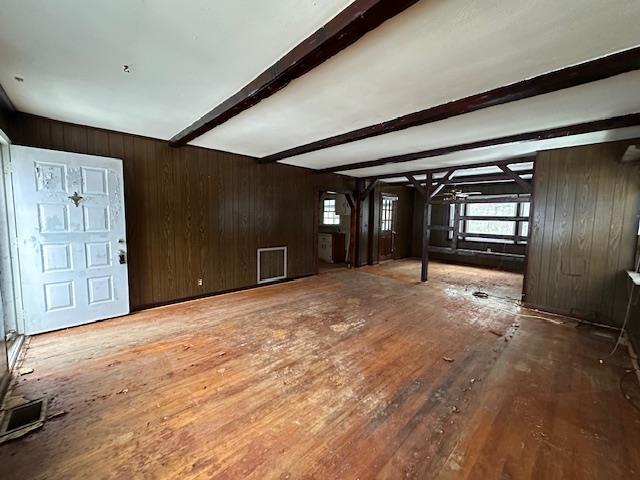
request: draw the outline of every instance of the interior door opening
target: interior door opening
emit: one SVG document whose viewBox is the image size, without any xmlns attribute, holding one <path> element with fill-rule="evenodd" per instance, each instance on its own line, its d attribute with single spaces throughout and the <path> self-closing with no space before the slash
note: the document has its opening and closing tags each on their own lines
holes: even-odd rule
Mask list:
<svg viewBox="0 0 640 480">
<path fill-rule="evenodd" d="M 397 219 L 398 196 L 386 194 L 382 193 L 380 201 L 380 218 L 379 249 L 379 258 L 381 261 L 388 260 L 395 258 Z"/>
<path fill-rule="evenodd" d="M 352 216 L 351 207 L 345 194 L 332 191 L 324 191 L 319 193 L 319 219 L 317 240 L 318 246 L 318 273 L 342 268 L 346 268 L 350 263 L 351 250 L 350 246 L 351 238 L 351 226 Z"/>
</svg>

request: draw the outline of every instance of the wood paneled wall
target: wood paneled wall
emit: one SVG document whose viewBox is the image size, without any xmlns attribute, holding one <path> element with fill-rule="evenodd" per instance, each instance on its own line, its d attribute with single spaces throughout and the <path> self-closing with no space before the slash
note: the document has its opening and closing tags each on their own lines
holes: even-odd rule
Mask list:
<svg viewBox="0 0 640 480">
<path fill-rule="evenodd" d="M 8 132 L 10 123 L 11 113 L 4 110 L 0 107 L 0 130 L 2 130 L 8 136 Z"/>
<path fill-rule="evenodd" d="M 628 143 L 609 143 L 542 152 L 537 156 L 532 227 L 527 276 L 526 304 L 544 309 L 573 315 L 596 322 L 619 326 L 623 320 L 629 284 L 624 270 L 632 268 L 640 210 L 640 164 L 623 164 L 619 161 Z"/>
<path fill-rule="evenodd" d="M 249 157 L 189 146 L 176 149 L 169 147 L 166 141 L 65 123 L 28 115 L 19 114 L 9 133 L 14 144 L 121 158 L 124 165 L 131 308 L 135 309 L 256 285 L 256 252 L 259 247 L 288 246 L 288 277 L 296 277 L 315 273 L 316 266 L 314 225 L 319 186 L 354 189 L 354 182 L 346 177 L 330 174 L 321 175 L 305 169 L 277 164 L 260 165 Z M 204 285 L 197 286 L 200 277 Z"/>
</svg>

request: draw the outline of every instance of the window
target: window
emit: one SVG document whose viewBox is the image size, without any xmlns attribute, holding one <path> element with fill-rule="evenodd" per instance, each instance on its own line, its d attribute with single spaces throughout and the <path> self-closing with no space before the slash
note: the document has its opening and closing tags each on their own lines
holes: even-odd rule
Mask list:
<svg viewBox="0 0 640 480">
<path fill-rule="evenodd" d="M 528 232 L 529 221 L 523 219 L 529 216 L 529 202 L 473 203 L 473 199 L 458 205 L 460 218 L 459 232 L 465 240 L 470 241 L 497 243 L 526 243 Z M 450 206 L 450 217 L 449 226 L 454 226 L 456 204 Z M 453 239 L 453 232 L 449 232 L 449 239 Z M 513 216 L 513 220 L 508 219 Z"/>
<path fill-rule="evenodd" d="M 336 214 L 336 199 L 324 199 L 323 204 L 323 210 L 322 225 L 340 225 L 340 216 Z"/>
<path fill-rule="evenodd" d="M 382 200 L 381 223 L 381 231 L 391 231 L 393 227 L 393 198 L 383 197 Z"/>
</svg>

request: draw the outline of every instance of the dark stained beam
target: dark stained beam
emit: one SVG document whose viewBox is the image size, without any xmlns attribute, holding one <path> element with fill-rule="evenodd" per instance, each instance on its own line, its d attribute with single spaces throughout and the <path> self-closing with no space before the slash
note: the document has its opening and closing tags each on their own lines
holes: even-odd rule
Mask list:
<svg viewBox="0 0 640 480">
<path fill-rule="evenodd" d="M 532 193 L 532 187 L 531 183 L 530 183 L 525 180 L 521 178 L 519 174 L 511 170 L 508 166 L 504 165 L 500 165 L 499 167 L 504 173 L 510 177 L 519 185 L 523 188 L 525 192 Z"/>
<path fill-rule="evenodd" d="M 503 173 L 492 173 L 488 174 L 479 174 L 459 176 L 454 177 L 444 182 L 444 185 L 457 185 L 471 183 L 483 183 L 501 181 L 508 181 L 512 180 L 510 177 Z M 389 182 L 388 185 L 399 186 L 403 186 L 412 185 L 412 183 L 408 181 L 401 182 Z M 533 169 L 528 169 L 526 170 L 519 170 L 516 172 L 520 175 L 533 175 Z M 423 185 L 424 181 L 418 181 Z M 524 180 L 530 182 L 529 178 Z"/>
<path fill-rule="evenodd" d="M 445 187 L 446 183 L 456 171 L 456 168 L 453 168 L 447 172 L 442 178 L 437 180 L 430 191 L 430 197 L 432 198 L 435 196 Z"/>
<path fill-rule="evenodd" d="M 373 29 L 417 2 L 417 0 L 355 0 L 335 17 L 295 47 L 273 65 L 239 91 L 173 137 L 170 141 L 170 145 L 176 147 L 184 145 L 277 92 L 293 80 L 300 77 L 352 44 Z"/>
<path fill-rule="evenodd" d="M 366 188 L 362 193 L 361 201 L 362 200 L 364 200 L 371 192 L 375 187 L 378 184 L 379 180 L 375 179 L 366 187 Z"/>
<path fill-rule="evenodd" d="M 335 172 L 367 168 L 390 164 L 401 163 L 443 155 L 461 151 L 483 148 L 511 143 L 529 141 L 537 141 L 594 132 L 640 125 L 640 112 L 606 119 L 576 124 L 549 129 L 533 131 L 473 142 L 410 153 L 386 157 L 374 160 L 349 164 L 318 170 L 320 173 Z"/>
<path fill-rule="evenodd" d="M 455 177 L 443 183 L 446 185 L 458 185 L 468 183 L 477 183 L 490 182 L 510 180 L 510 177 L 502 173 L 498 173 L 496 174 L 470 175 Z M 517 173 L 522 176 L 523 175 L 533 175 L 533 169 L 528 169 L 526 170 L 518 170 Z M 523 179 L 526 181 L 532 181 L 529 179 Z"/>
<path fill-rule="evenodd" d="M 406 175 L 407 179 L 411 182 L 419 193 L 424 196 L 427 194 L 427 190 L 425 189 L 429 186 L 427 185 L 422 185 L 417 181 L 413 175 Z"/>
<path fill-rule="evenodd" d="M 481 167 L 518 164 L 527 163 L 535 161 L 536 155 L 534 154 L 520 157 L 511 158 L 502 160 L 496 160 L 472 164 L 456 165 L 456 168 L 462 170 L 467 170 Z M 388 174 L 378 175 L 374 175 L 370 177 L 362 177 L 360 178 L 374 179 L 376 178 L 382 180 L 390 178 L 405 177 L 408 175 L 412 175 L 412 176 L 425 174 L 425 172 L 436 173 L 446 172 L 453 167 L 450 166 L 444 166 L 426 170 L 424 169 L 406 172 L 399 172 Z"/>
<path fill-rule="evenodd" d="M 263 163 L 272 162 L 314 151 L 360 140 L 442 120 L 486 108 L 561 90 L 608 78 L 640 68 L 640 46 L 627 50 L 544 74 L 491 90 L 398 117 L 381 123 L 365 127 L 272 154 L 259 160 Z"/>
<path fill-rule="evenodd" d="M 492 258 L 496 258 L 495 257 L 507 260 L 521 261 L 525 259 L 525 255 L 496 252 L 489 252 L 476 250 L 462 249 L 444 247 L 430 246 L 429 251 L 436 253 L 455 254 L 453 255 Z"/>
<path fill-rule="evenodd" d="M 352 208 L 352 211 L 355 207 L 355 203 L 352 194 L 348 193 L 346 194 L 344 194 L 347 202 L 351 210 Z"/>
</svg>

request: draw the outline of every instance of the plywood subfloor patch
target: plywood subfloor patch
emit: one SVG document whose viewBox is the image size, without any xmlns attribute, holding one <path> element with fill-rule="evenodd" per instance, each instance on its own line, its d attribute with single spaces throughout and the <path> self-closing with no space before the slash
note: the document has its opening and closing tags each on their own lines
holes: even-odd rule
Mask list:
<svg viewBox="0 0 640 480">
<path fill-rule="evenodd" d="M 0 478 L 119 478 L 344 478 L 612 478 L 610 472 L 629 478 L 640 472 L 640 418 L 619 392 L 618 380 L 630 363 L 622 352 L 602 366 L 597 362 L 612 342 L 572 323 L 560 325 L 528 318 L 517 319 L 512 298 L 519 298 L 522 277 L 515 274 L 433 263 L 429 284 L 418 283 L 420 262 L 409 260 L 356 270 L 342 270 L 293 282 L 145 311 L 127 317 L 35 337 L 24 363 L 35 371 L 20 379 L 14 393 L 29 398 L 49 395 L 52 409 L 70 412 L 47 423 L 43 430 L 0 449 Z M 479 288 L 494 296 L 482 300 L 470 294 Z"/>
</svg>

